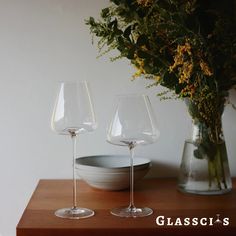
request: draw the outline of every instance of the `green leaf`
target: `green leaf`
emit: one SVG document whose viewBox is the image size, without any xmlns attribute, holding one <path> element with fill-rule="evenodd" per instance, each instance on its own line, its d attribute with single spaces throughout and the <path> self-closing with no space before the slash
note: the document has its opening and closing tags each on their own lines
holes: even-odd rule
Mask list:
<svg viewBox="0 0 236 236">
<path fill-rule="evenodd" d="M 194 153 L 194 157 L 198 159 L 203 159 L 203 157 L 201 153 L 198 149 L 195 149 L 193 153 Z"/>
<path fill-rule="evenodd" d="M 108 14 L 109 16 L 109 10 L 110 12 L 109 8 L 104 8 L 104 10 L 103 8 L 101 12 L 101 16 L 103 19 L 107 18 Z"/>
<path fill-rule="evenodd" d="M 176 82 L 176 78 L 173 74 L 168 72 L 169 71 L 167 71 L 163 74 L 162 79 L 161 85 L 168 88 L 173 90 L 174 89 L 175 89 Z"/>
<path fill-rule="evenodd" d="M 142 46 L 147 44 L 147 39 L 146 35 L 140 35 L 137 40 L 136 45 L 138 46 Z"/>
<path fill-rule="evenodd" d="M 123 36 L 128 39 L 131 39 L 129 37 L 131 33 L 132 25 L 128 26 L 124 31 Z"/>
<path fill-rule="evenodd" d="M 147 52 L 140 50 L 138 50 L 137 53 L 138 57 L 143 58 L 149 58 L 150 56 Z"/>
<path fill-rule="evenodd" d="M 93 17 L 89 17 L 89 19 L 84 22 L 88 25 L 94 26 L 95 24 L 95 19 Z"/>
<path fill-rule="evenodd" d="M 135 49 L 133 48 L 131 49 L 127 52 L 127 53 L 126 57 L 131 60 L 135 59 L 134 58 Z"/>
<path fill-rule="evenodd" d="M 109 27 L 107 28 L 110 28 L 112 30 L 116 30 L 117 28 L 117 19 L 112 20 L 114 21 L 109 22 L 107 26 Z"/>
<path fill-rule="evenodd" d="M 120 45 L 124 46 L 124 39 L 120 36 L 118 37 L 117 38 L 117 43 Z"/>
<path fill-rule="evenodd" d="M 176 94 L 180 94 L 183 88 L 183 87 L 178 84 L 175 86 L 175 92 Z"/>
</svg>

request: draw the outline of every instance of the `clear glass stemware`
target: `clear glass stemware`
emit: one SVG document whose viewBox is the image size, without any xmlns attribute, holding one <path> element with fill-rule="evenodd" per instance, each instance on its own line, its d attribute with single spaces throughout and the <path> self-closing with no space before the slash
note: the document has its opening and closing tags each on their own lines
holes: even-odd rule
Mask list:
<svg viewBox="0 0 236 236">
<path fill-rule="evenodd" d="M 125 217 L 142 217 L 150 215 L 153 213 L 153 210 L 148 207 L 136 207 L 134 203 L 134 171 L 133 164 L 134 152 L 134 148 L 138 145 L 145 145 L 150 144 L 155 142 L 159 136 L 159 131 L 157 127 L 157 122 L 148 96 L 144 95 L 137 95 L 125 95 L 117 96 L 117 104 L 115 112 L 112 120 L 109 126 L 107 136 L 107 141 L 110 143 L 115 145 L 126 146 L 129 148 L 130 154 L 130 202 L 128 207 L 122 207 L 116 208 L 111 210 L 111 213 L 116 216 Z"/>
<path fill-rule="evenodd" d="M 73 148 L 73 206 L 71 207 L 60 209 L 55 212 L 56 216 L 63 218 L 75 219 L 86 218 L 94 215 L 94 211 L 86 208 L 82 208 L 77 206 L 77 185 L 75 168 L 76 152 L 76 141 L 78 134 L 85 132 L 93 131 L 96 127 L 96 123 L 92 101 L 89 90 L 89 84 L 85 81 L 80 82 L 64 82 L 60 83 L 58 94 L 52 116 L 51 121 L 51 126 L 54 131 L 59 134 L 64 135 L 68 135 L 72 138 Z"/>
</svg>

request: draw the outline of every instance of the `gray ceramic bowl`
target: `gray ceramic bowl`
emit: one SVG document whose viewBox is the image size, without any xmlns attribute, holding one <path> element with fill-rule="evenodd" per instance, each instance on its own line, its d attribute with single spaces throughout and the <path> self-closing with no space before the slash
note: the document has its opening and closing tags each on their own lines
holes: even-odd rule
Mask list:
<svg viewBox="0 0 236 236">
<path fill-rule="evenodd" d="M 130 156 L 112 155 L 101 155 L 99 156 L 93 156 L 81 157 L 76 159 L 76 166 L 78 175 L 91 186 L 95 188 L 106 190 L 118 190 L 127 189 L 129 186 L 130 161 Z M 134 157 L 134 180 L 135 182 L 143 178 L 147 173 L 151 166 L 150 160 L 140 157 Z"/>
</svg>

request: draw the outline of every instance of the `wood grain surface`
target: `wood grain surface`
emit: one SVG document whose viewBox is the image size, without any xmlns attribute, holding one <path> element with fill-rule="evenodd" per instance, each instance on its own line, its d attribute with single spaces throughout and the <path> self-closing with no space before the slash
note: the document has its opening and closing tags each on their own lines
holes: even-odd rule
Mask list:
<svg viewBox="0 0 236 236">
<path fill-rule="evenodd" d="M 112 192 L 93 189 L 82 181 L 78 181 L 78 198 L 79 206 L 93 209 L 95 212 L 95 216 L 85 219 L 73 220 L 57 218 L 54 214 L 55 210 L 66 207 L 70 207 L 72 202 L 72 180 L 40 180 L 36 189 L 17 226 L 17 236 L 69 236 L 80 235 L 84 236 L 91 235 L 110 235 L 114 236 L 119 235 L 125 236 L 126 235 L 160 235 L 190 235 L 192 236 L 202 234 L 215 235 L 236 235 L 236 179 L 233 180 L 234 188 L 232 192 L 226 195 L 212 196 L 203 196 L 179 193 L 176 189 L 176 179 L 144 179 L 136 184 L 135 189 L 135 206 L 147 206 L 153 209 L 154 213 L 150 216 L 142 218 L 122 218 L 116 217 L 110 214 L 109 210 L 116 207 L 128 205 L 129 199 L 129 191 L 116 191 Z M 171 217 L 173 222 L 179 217 L 183 220 L 184 217 L 195 218 L 210 217 L 216 219 L 216 214 L 220 214 L 221 220 L 225 217 L 229 218 L 229 225 L 215 224 L 212 226 L 203 226 L 199 225 L 195 226 L 160 226 L 156 224 L 156 217 L 162 215 L 166 218 Z"/>
</svg>

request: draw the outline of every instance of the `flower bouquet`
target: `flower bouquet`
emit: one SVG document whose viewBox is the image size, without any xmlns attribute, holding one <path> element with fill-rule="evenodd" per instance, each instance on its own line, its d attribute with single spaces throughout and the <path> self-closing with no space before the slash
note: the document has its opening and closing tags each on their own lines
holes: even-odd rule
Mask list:
<svg viewBox="0 0 236 236">
<path fill-rule="evenodd" d="M 91 16 L 86 22 L 90 27 L 91 33 L 98 37 L 98 47 L 102 55 L 116 48 L 118 53 L 112 60 L 127 58 L 136 69 L 133 78 L 143 77 L 150 80 L 150 87 L 161 85 L 167 89 L 158 94 L 162 99 L 173 98 L 180 98 L 185 100 L 193 122 L 194 131 L 192 140 L 186 140 L 179 179 L 179 189 L 187 192 L 209 194 L 227 193 L 231 188 L 231 182 L 225 145 L 223 135 L 221 117 L 223 113 L 225 104 L 229 102 L 228 95 L 230 89 L 235 88 L 236 82 L 236 19 L 235 15 L 236 5 L 234 0 L 221 1 L 217 0 L 111 0 L 111 5 L 101 10 L 101 18 L 96 20 Z"/>
</svg>

